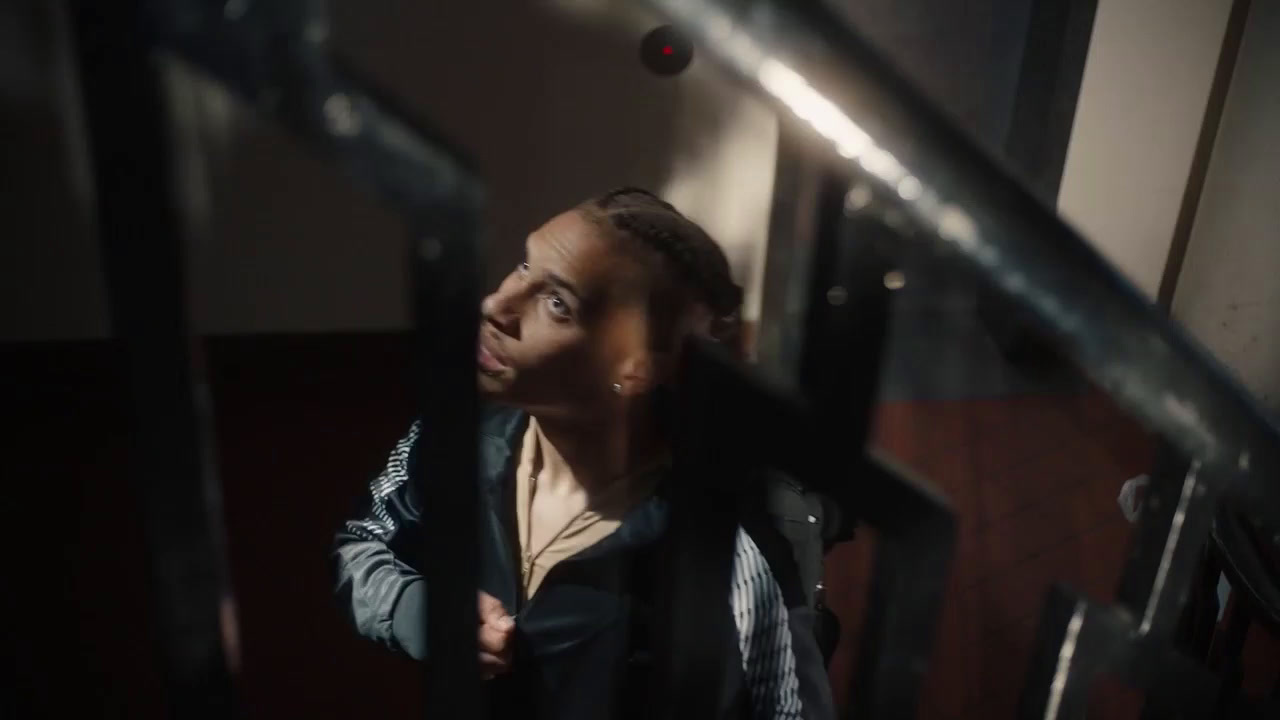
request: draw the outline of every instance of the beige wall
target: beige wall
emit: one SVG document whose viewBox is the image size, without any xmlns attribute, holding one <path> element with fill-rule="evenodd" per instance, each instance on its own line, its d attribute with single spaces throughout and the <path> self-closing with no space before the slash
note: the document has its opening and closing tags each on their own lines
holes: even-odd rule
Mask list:
<svg viewBox="0 0 1280 720">
<path fill-rule="evenodd" d="M 1210 163 L 1187 254 L 1174 296 L 1173 313 L 1214 354 L 1241 377 L 1247 387 L 1272 408 L 1280 408 L 1280 42 L 1280 0 L 1255 0 L 1252 5 Z"/>
<path fill-rule="evenodd" d="M 1058 200 L 1059 211 L 1142 290 L 1154 299 L 1161 279 L 1226 26 L 1231 0 L 1099 0 Z"/>
<path fill-rule="evenodd" d="M 743 318 L 749 321 L 757 321 L 760 315 L 765 258 L 777 154 L 778 118 L 773 110 L 754 98 L 745 95 L 735 86 L 707 81 L 699 91 L 719 98 L 718 107 L 730 109 L 731 117 L 715 125 L 717 131 L 698 146 L 681 153 L 676 159 L 668 180 L 661 189 L 664 197 L 697 221 L 720 242 L 735 269 L 736 279 L 744 288 Z M 695 126 L 704 122 L 698 114 L 682 113 L 683 119 Z"/>
</svg>

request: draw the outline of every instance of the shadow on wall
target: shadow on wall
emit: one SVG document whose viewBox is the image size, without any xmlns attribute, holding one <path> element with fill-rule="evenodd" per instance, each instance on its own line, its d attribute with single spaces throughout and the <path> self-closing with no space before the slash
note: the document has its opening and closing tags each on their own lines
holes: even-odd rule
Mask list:
<svg viewBox="0 0 1280 720">
<path fill-rule="evenodd" d="M 705 226 L 728 250 L 740 282 L 747 286 L 759 269 L 767 224 L 776 132 L 772 112 L 729 83 L 709 63 L 696 59 L 689 70 L 675 77 L 654 76 L 639 62 L 639 40 L 662 20 L 617 2 L 532 3 L 519 0 L 483 0 L 470 4 L 337 2 L 334 7 L 334 51 L 407 105 L 476 161 L 490 188 L 490 240 L 485 252 L 486 286 L 495 285 L 522 256 L 525 236 L 553 215 L 611 187 L 636 184 L 664 195 Z M 216 243 L 200 262 L 208 332 L 389 329 L 407 328 L 402 227 L 372 199 L 356 196 L 333 170 L 295 152 L 276 130 L 242 122 L 232 130 L 214 191 Z M 275 275 L 270 283 L 254 276 L 265 267 Z M 273 287 L 245 296 L 244 287 Z"/>
<path fill-rule="evenodd" d="M 638 61 L 636 37 L 615 26 L 574 20 L 544 3 L 486 0 L 475 3 L 334 3 L 332 48 L 475 160 L 490 187 L 490 242 L 485 251 L 486 286 L 496 282 L 521 256 L 525 236 L 550 216 L 612 185 L 631 184 L 659 188 L 670 170 L 683 78 L 665 79 L 650 75 Z M 408 326 L 405 299 L 407 275 L 403 266 L 404 229 L 392 215 L 278 132 L 237 112 L 228 129 L 227 152 L 214 172 L 215 240 L 197 269 L 208 311 L 202 313 L 208 332 L 400 329 Z M 245 288 L 261 288 L 251 302 Z"/>
<path fill-rule="evenodd" d="M 670 79 L 650 75 L 637 58 L 640 37 L 661 21 L 617 2 L 609 5 L 629 13 L 624 23 L 593 13 L 565 13 L 552 4 L 509 0 L 480 0 L 474 3 L 333 3 L 332 49 L 474 157 L 489 183 L 491 241 L 486 251 L 487 285 L 516 263 L 526 234 L 554 214 L 609 187 L 630 183 L 663 192 L 679 160 L 686 165 L 716 145 L 719 127 L 738 112 L 717 75 L 695 61 L 692 71 Z M 332 166 L 271 123 L 260 120 L 211 82 L 186 82 L 184 99 L 200 131 L 185 140 L 202 151 L 184 178 L 207 184 L 208 225 L 192 245 L 192 282 L 197 328 L 207 334 L 277 333 L 396 330 L 407 328 L 405 229 L 377 200 L 354 189 Z M 100 315 L 105 304 L 91 228 L 70 221 L 66 208 L 74 205 L 68 149 L 57 98 L 51 93 L 23 100 L 25 119 L 5 141 L 20 162 L 6 165 L 6 175 L 50 180 L 31 184 L 30 202 L 6 202 L 15 230 L 4 256 L 10 271 L 42 281 L 18 283 L 4 292 L 7 307 L 38 309 L 20 318 L 1 317 L 0 337 L 14 339 L 101 337 L 106 332 L 105 317 L 86 317 L 86 307 Z M 31 44 L 45 45 L 43 12 L 24 5 L 33 20 L 24 25 Z M 43 75 L 31 87 L 49 86 Z M 580 9 L 599 5 L 575 0 Z"/>
<path fill-rule="evenodd" d="M 476 158 L 492 189 L 492 240 L 489 251 L 489 281 L 496 281 L 520 256 L 526 234 L 561 210 L 610 187 L 633 183 L 660 192 L 681 156 L 698 155 L 717 134 L 734 109 L 723 107 L 723 92 L 696 59 L 690 71 L 672 78 L 655 77 L 639 63 L 639 39 L 660 20 L 617 3 L 571 3 L 579 12 L 564 12 L 564 4 L 532 3 L 522 0 L 488 0 L 472 4 L 397 4 L 394 12 L 356 3 L 339 3 L 335 9 L 338 49 L 421 111 Z"/>
<path fill-rule="evenodd" d="M 638 39 L 606 24 L 575 22 L 546 4 L 511 0 L 484 0 L 473 3 L 400 3 L 372 6 L 366 3 L 342 2 L 334 4 L 335 47 L 436 125 L 475 158 L 490 185 L 492 237 L 489 265 L 494 280 L 517 260 L 525 235 L 553 214 L 609 186 L 624 183 L 657 187 L 669 172 L 679 81 L 654 77 L 639 64 L 636 50 Z"/>
</svg>

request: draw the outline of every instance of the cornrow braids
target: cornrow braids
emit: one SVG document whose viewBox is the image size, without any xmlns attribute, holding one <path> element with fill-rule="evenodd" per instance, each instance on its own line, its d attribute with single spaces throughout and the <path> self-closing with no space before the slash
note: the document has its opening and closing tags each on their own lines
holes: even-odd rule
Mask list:
<svg viewBox="0 0 1280 720">
<path fill-rule="evenodd" d="M 723 319 L 736 318 L 741 308 L 743 290 L 733 282 L 728 261 L 720 247 L 701 227 L 678 211 L 675 207 L 646 190 L 634 187 L 624 187 L 607 192 L 587 205 L 605 217 L 616 230 L 647 245 L 667 261 L 682 277 L 698 299 L 706 303 L 715 314 Z"/>
</svg>

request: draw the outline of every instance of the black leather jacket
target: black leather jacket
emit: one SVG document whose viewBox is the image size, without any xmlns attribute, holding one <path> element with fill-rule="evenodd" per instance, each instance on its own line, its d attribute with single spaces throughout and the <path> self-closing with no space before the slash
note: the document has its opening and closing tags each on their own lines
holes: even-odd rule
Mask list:
<svg viewBox="0 0 1280 720">
<path fill-rule="evenodd" d="M 554 566 L 534 596 L 521 605 L 514 538 L 514 465 L 528 417 L 510 409 L 486 409 L 480 435 L 480 587 L 515 612 L 516 642 L 512 671 L 488 683 L 499 717 L 597 720 L 628 717 L 629 689 L 636 684 L 635 609 L 643 606 L 643 594 L 635 591 L 635 571 L 665 532 L 667 514 L 666 502 L 656 495 L 630 511 L 614 534 Z M 358 632 L 392 649 L 424 660 L 423 603 L 421 501 L 412 478 L 418 425 L 392 451 L 386 469 L 372 482 L 360 512 L 339 530 L 332 556 L 339 604 Z M 764 569 L 757 597 L 780 599 L 772 616 L 765 600 L 743 601 L 740 588 L 731 601 L 739 617 L 737 637 L 725 639 L 726 652 L 738 653 L 743 669 L 724 692 L 724 717 L 825 719 L 834 716 L 824 661 L 815 640 L 812 596 L 801 584 L 794 564 L 781 576 L 769 568 L 792 560 L 765 553 L 740 529 L 738 557 L 756 558 Z M 775 518 L 788 537 L 814 536 L 820 565 L 821 545 L 814 509 L 802 501 L 781 503 L 787 516 Z M 762 646 L 760 638 L 773 617 L 772 646 Z M 795 664 L 777 661 L 779 654 L 789 653 Z M 786 577 L 785 587 L 775 586 L 776 577 Z M 802 553 L 812 556 L 815 546 L 804 546 Z M 735 566 L 735 579 L 748 572 Z"/>
</svg>

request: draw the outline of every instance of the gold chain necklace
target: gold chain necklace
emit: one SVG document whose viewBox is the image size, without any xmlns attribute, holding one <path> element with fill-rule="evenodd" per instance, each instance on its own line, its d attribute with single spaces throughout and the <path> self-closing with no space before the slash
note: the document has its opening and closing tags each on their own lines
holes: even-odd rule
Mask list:
<svg viewBox="0 0 1280 720">
<path fill-rule="evenodd" d="M 522 567 L 523 571 L 523 584 L 526 595 L 531 583 L 533 566 L 543 553 L 557 541 L 572 525 L 586 514 L 589 506 L 585 506 L 574 515 L 535 553 L 532 549 L 532 533 L 534 521 L 533 512 L 533 503 L 539 474 L 532 474 L 529 481 L 529 495 L 527 499 L 526 525 Z"/>
</svg>

